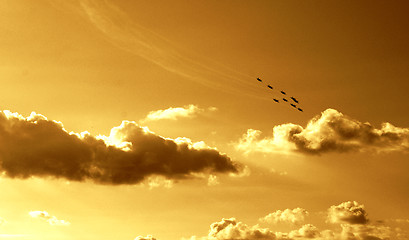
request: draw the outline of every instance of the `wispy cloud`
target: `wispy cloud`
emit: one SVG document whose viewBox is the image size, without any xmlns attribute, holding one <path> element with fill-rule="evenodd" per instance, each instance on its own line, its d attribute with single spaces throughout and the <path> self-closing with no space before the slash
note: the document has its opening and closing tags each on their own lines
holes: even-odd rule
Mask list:
<svg viewBox="0 0 409 240">
<path fill-rule="evenodd" d="M 139 122 L 144 123 L 151 121 L 164 120 L 164 119 L 171 120 L 175 120 L 181 118 L 192 118 L 206 111 L 215 111 L 218 109 L 214 107 L 210 107 L 207 109 L 200 108 L 197 106 L 192 104 L 182 107 L 171 107 L 164 110 L 159 110 L 148 112 L 150 113 L 146 116 L 147 117 Z"/>
<path fill-rule="evenodd" d="M 28 117 L 24 117 L 18 114 L 7 111 L 0 111 L 0 169 L 6 176 L 14 178 L 43 177 L 47 176 L 66 179 L 75 181 L 92 180 L 97 183 L 106 184 L 134 184 L 142 182 L 150 177 L 159 176 L 171 180 L 191 178 L 199 174 L 226 173 L 239 174 L 244 167 L 240 164 L 232 161 L 229 157 L 213 148 L 208 147 L 204 142 L 193 143 L 189 138 L 181 138 L 173 139 L 162 137 L 152 132 L 147 128 L 130 121 L 123 121 L 120 126 L 112 128 L 110 135 L 95 137 L 86 132 L 80 133 L 68 133 L 60 122 L 49 120 L 43 115 L 33 113 Z"/>
<path fill-rule="evenodd" d="M 238 71 L 198 56 L 190 57 L 193 54 L 186 54 L 179 48 L 177 48 L 165 38 L 131 20 L 124 11 L 114 4 L 114 1 L 106 1 L 80 0 L 80 4 L 79 11 L 84 14 L 89 21 L 114 45 L 123 50 L 152 62 L 169 71 L 180 75 L 188 79 L 216 89 L 228 92 L 235 92 L 256 97 L 260 97 L 254 92 L 259 89 L 249 80 L 254 78 Z"/>
<path fill-rule="evenodd" d="M 53 216 L 51 216 L 48 212 L 44 211 L 31 211 L 30 210 L 29 215 L 34 218 L 40 219 L 47 222 L 51 225 L 60 226 L 66 226 L 70 225 L 70 222 L 63 220 L 57 219 L 57 217 Z"/>
<path fill-rule="evenodd" d="M 327 109 L 318 116 L 309 121 L 306 127 L 290 123 L 280 125 L 273 127 L 273 136 L 262 138 L 262 132 L 257 130 L 249 129 L 245 135 L 235 144 L 237 150 L 247 153 L 253 152 L 276 153 L 287 153 L 296 152 L 308 154 L 320 154 L 328 152 L 343 152 L 372 150 L 381 152 L 394 151 L 402 151 L 407 152 L 409 149 L 409 129 L 396 127 L 389 123 L 383 123 L 380 129 L 375 128 L 369 123 L 364 123 L 346 116 L 334 109 Z"/>
</svg>

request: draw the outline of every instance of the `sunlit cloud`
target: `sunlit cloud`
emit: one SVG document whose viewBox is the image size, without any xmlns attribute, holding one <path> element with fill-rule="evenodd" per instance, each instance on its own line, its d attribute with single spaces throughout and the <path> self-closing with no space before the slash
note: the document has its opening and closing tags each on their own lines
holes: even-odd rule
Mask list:
<svg viewBox="0 0 409 240">
<path fill-rule="evenodd" d="M 40 219 L 47 222 L 51 225 L 62 226 L 66 226 L 70 225 L 70 222 L 63 220 L 57 219 L 57 217 L 53 216 L 51 216 L 48 212 L 44 211 L 31 211 L 30 210 L 29 215 L 34 218 Z"/>
<path fill-rule="evenodd" d="M 305 218 L 305 217 L 309 215 L 308 211 L 302 208 L 296 208 L 292 209 L 278 210 L 269 214 L 264 217 L 259 219 L 262 222 L 273 223 L 284 222 L 288 222 L 294 224 L 298 224 L 304 222 Z"/>
<path fill-rule="evenodd" d="M 250 129 L 243 136 L 235 145 L 237 150 L 242 151 L 247 154 L 252 152 L 273 153 L 292 153 L 319 154 L 329 152 L 343 152 L 373 150 L 379 152 L 401 151 L 406 152 L 409 150 L 409 129 L 396 127 L 389 123 L 383 123 L 380 129 L 374 127 L 369 123 L 363 123 L 346 116 L 334 109 L 327 109 L 318 116 L 309 121 L 306 127 L 290 123 L 280 125 L 273 127 L 273 136 L 269 137 L 262 137 L 262 132 L 258 130 Z"/>
<path fill-rule="evenodd" d="M 218 177 L 215 175 L 209 175 L 207 184 L 209 185 L 207 186 L 214 186 L 220 184 Z"/>
<path fill-rule="evenodd" d="M 304 240 L 308 239 L 315 240 L 388 240 L 392 239 L 401 240 L 405 240 L 407 236 L 408 232 L 399 228 L 393 228 L 384 224 L 369 224 L 369 220 L 365 218 L 367 221 L 361 221 L 361 224 L 356 224 L 356 220 L 352 220 L 356 207 L 363 211 L 363 205 L 359 205 L 354 201 L 350 201 L 336 207 L 343 209 L 335 214 L 337 221 L 331 222 L 338 225 L 335 230 L 329 229 L 320 229 L 312 224 L 308 223 L 287 232 L 275 231 L 269 228 L 264 228 L 256 224 L 252 226 L 244 223 L 233 218 L 224 218 L 220 221 L 212 223 L 207 236 L 198 237 L 194 236 L 181 239 L 185 240 L 261 240 Z M 304 217 L 306 211 L 302 208 L 295 208 L 303 210 L 295 212 L 303 212 Z M 331 206 L 329 212 L 333 214 L 332 209 L 336 206 Z M 345 212 L 345 219 L 340 212 Z M 280 219 L 283 214 L 278 214 Z M 325 226 L 325 220 L 321 225 Z M 294 212 L 290 210 L 289 213 Z"/>
<path fill-rule="evenodd" d="M 332 223 L 337 223 L 360 224 L 365 224 L 370 220 L 367 218 L 367 214 L 364 208 L 364 205 L 361 205 L 355 201 L 347 201 L 335 206 L 336 205 L 332 206 L 328 209 L 328 221 Z"/>
<path fill-rule="evenodd" d="M 167 109 L 163 110 L 160 110 L 152 111 L 147 115 L 145 119 L 144 119 L 139 122 L 143 123 L 151 121 L 166 120 L 175 120 L 181 118 L 192 118 L 197 116 L 197 115 L 206 111 L 215 111 L 218 109 L 214 107 L 211 107 L 207 109 L 199 108 L 199 107 L 195 105 L 191 105 L 193 104 L 182 107 L 171 107 Z"/>
<path fill-rule="evenodd" d="M 120 126 L 112 128 L 109 136 L 99 136 L 95 137 L 86 132 L 80 133 L 68 133 L 60 122 L 49 120 L 43 115 L 32 113 L 28 118 L 9 111 L 0 111 L 0 168 L 4 176 L 14 178 L 47 177 L 62 178 L 72 181 L 81 181 L 90 180 L 102 184 L 134 184 L 141 183 L 151 177 L 159 176 L 169 180 L 177 180 L 195 177 L 199 174 L 205 175 L 217 173 L 240 174 L 244 168 L 241 164 L 234 162 L 227 156 L 201 142 L 196 143 L 187 138 L 170 139 L 158 135 L 132 121 L 123 121 Z"/>
</svg>

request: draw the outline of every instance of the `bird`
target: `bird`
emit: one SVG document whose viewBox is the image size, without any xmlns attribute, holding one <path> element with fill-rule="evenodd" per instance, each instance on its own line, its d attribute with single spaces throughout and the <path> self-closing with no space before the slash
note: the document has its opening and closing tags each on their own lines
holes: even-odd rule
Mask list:
<svg viewBox="0 0 409 240">
<path fill-rule="evenodd" d="M 283 91 L 280 92 L 285 95 L 287 94 Z"/>
<path fill-rule="evenodd" d="M 282 99 L 286 102 L 288 102 L 288 100 L 284 98 Z"/>
<path fill-rule="evenodd" d="M 302 112 L 304 111 L 300 108 L 296 108 L 300 111 Z"/>
<path fill-rule="evenodd" d="M 271 89 L 272 89 L 274 88 L 270 85 L 266 86 Z"/>
<path fill-rule="evenodd" d="M 291 98 L 294 102 L 299 103 L 299 102 L 296 98 L 292 97 Z"/>
<path fill-rule="evenodd" d="M 260 82 L 261 82 L 263 81 L 259 78 L 256 79 Z"/>
<path fill-rule="evenodd" d="M 292 104 L 289 104 L 293 107 L 296 108 L 296 105 Z"/>
<path fill-rule="evenodd" d="M 280 101 L 274 98 L 273 100 L 277 103 Z"/>
</svg>

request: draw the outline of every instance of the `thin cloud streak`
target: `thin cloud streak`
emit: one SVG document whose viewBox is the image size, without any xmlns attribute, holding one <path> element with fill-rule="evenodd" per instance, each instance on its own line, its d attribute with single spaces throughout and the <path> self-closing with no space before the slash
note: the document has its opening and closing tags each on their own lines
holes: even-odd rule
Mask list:
<svg viewBox="0 0 409 240">
<path fill-rule="evenodd" d="M 259 92 L 257 86 L 253 83 L 254 77 L 248 75 L 211 61 L 198 61 L 194 60 L 175 47 L 164 38 L 153 32 L 134 22 L 120 9 L 111 2 L 106 1 L 80 0 L 80 10 L 96 28 L 102 32 L 112 44 L 124 50 L 148 60 L 169 71 L 180 75 L 188 79 L 212 88 L 227 92 L 238 93 L 259 98 L 261 97 L 255 93 Z M 201 59 L 198 55 L 194 59 Z"/>
<path fill-rule="evenodd" d="M 227 156 L 208 146 L 203 142 L 193 143 L 189 138 L 182 138 L 172 139 L 159 136 L 134 122 L 124 120 L 121 125 L 112 129 L 109 136 L 101 136 L 95 137 L 86 132 L 80 133 L 68 133 L 60 122 L 48 120 L 45 116 L 33 112 L 30 116 L 26 118 L 18 114 L 7 111 L 0 111 L 0 170 L 5 176 L 13 178 L 46 177 L 63 178 L 74 181 L 83 181 L 90 180 L 96 183 L 105 184 L 138 184 L 152 177 L 159 176 L 169 180 L 177 180 L 215 173 L 240 174 L 243 169 L 242 165 L 233 161 Z"/>
</svg>

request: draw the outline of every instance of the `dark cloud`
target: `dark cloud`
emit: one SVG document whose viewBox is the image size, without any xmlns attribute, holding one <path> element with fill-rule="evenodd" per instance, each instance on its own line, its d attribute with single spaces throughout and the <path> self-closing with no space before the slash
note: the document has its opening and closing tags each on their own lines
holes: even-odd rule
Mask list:
<svg viewBox="0 0 409 240">
<path fill-rule="evenodd" d="M 241 138 L 236 147 L 238 149 L 248 153 L 253 151 L 264 152 L 287 152 L 296 151 L 311 154 L 318 154 L 328 152 L 343 152 L 372 149 L 378 151 L 409 151 L 409 129 L 396 127 L 389 123 L 383 123 L 379 130 L 368 123 L 363 123 L 353 119 L 333 109 L 326 109 L 321 115 L 317 116 L 310 121 L 305 128 L 299 125 L 289 123 L 275 126 L 273 130 L 273 137 L 260 139 L 261 132 L 253 129 L 249 129 L 246 135 Z"/>
<path fill-rule="evenodd" d="M 47 176 L 77 181 L 81 181 L 89 179 L 101 184 L 136 184 L 151 176 L 160 176 L 170 179 L 181 179 L 204 173 L 240 173 L 242 166 L 234 162 L 230 158 L 214 149 L 207 147 L 203 142 L 193 143 L 187 138 L 170 139 L 159 136 L 145 128 L 141 127 L 134 122 L 125 121 L 118 127 L 113 128 L 109 137 L 102 136 L 94 137 L 87 133 L 76 134 L 67 132 L 59 122 L 48 120 L 44 116 L 33 113 L 27 118 L 5 111 L 0 111 L 0 168 L 6 176 L 13 178 L 43 177 Z"/>
</svg>

